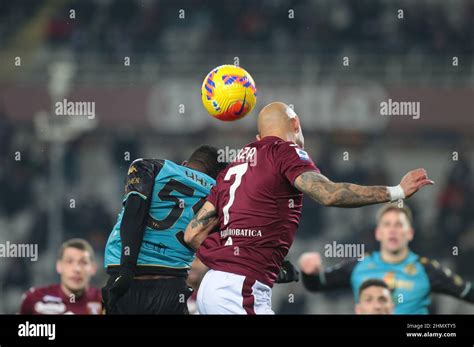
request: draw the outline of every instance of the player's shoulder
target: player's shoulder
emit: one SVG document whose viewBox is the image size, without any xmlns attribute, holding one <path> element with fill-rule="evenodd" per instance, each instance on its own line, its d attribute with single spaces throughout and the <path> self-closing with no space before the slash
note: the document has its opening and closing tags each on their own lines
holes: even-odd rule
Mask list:
<svg viewBox="0 0 474 347">
<path fill-rule="evenodd" d="M 300 157 L 298 158 L 304 160 L 308 161 L 312 161 L 307 151 L 305 150 L 295 143 L 288 141 L 281 140 L 275 142 L 274 146 L 276 150 L 276 154 L 279 156 L 287 156 Z"/>
<path fill-rule="evenodd" d="M 96 301 L 101 301 L 102 294 L 101 293 L 101 289 L 96 287 L 89 287 L 87 290 L 87 295 L 89 300 Z"/>
<path fill-rule="evenodd" d="M 373 268 L 382 265 L 384 265 L 384 263 L 380 256 L 380 252 L 376 251 L 365 251 L 363 257 L 355 259 L 356 265 L 359 265 L 364 267 Z"/>
<path fill-rule="evenodd" d="M 377 268 L 381 268 L 385 265 L 379 261 L 377 257 L 376 252 L 364 252 L 363 257 L 353 258 L 349 259 L 344 262 L 345 267 L 352 270 L 352 276 L 359 276 L 367 271 L 371 271 Z"/>
<path fill-rule="evenodd" d="M 438 260 L 434 259 L 424 256 L 418 256 L 417 254 L 417 259 L 418 263 L 422 266 L 426 273 L 429 278 L 436 278 L 440 276 L 445 277 L 456 277 L 456 282 L 463 282 L 459 280 L 459 276 L 455 275 L 451 269 L 447 267 L 442 265 Z"/>
<path fill-rule="evenodd" d="M 309 154 L 297 144 L 293 142 L 284 140 L 280 138 L 272 136 L 268 136 L 261 140 L 248 145 L 249 146 L 255 145 L 259 149 L 265 149 L 273 153 L 276 157 L 281 158 L 291 156 L 298 156 L 302 159 L 309 160 Z"/>
<path fill-rule="evenodd" d="M 375 257 L 375 252 L 371 251 L 366 251 L 366 253 L 365 251 L 362 259 L 360 259 L 360 262 L 365 261 L 373 261 Z"/>
<path fill-rule="evenodd" d="M 357 266 L 363 266 L 363 267 L 367 266 L 371 267 L 373 265 L 369 265 L 375 263 L 375 258 L 373 252 L 367 251 L 360 256 L 347 259 L 343 262 L 344 265 L 356 267 Z"/>
<path fill-rule="evenodd" d="M 159 170 L 166 164 L 167 160 L 163 159 L 154 159 L 145 158 L 141 158 L 134 160 L 129 166 L 127 174 L 128 175 L 132 175 L 132 174 L 145 172 L 150 173 L 154 173 Z"/>
<path fill-rule="evenodd" d="M 419 256 L 419 262 L 423 267 L 427 276 L 430 281 L 441 281 L 445 282 L 446 281 L 454 283 L 458 287 L 464 286 L 465 282 L 459 275 L 455 273 L 448 267 L 443 265 L 437 260 L 428 258 L 429 257 Z"/>
<path fill-rule="evenodd" d="M 442 267 L 442 266 L 438 260 L 434 259 L 424 256 L 418 256 L 417 254 L 417 259 L 420 264 L 424 267 L 426 268 L 437 269 L 441 269 Z"/>
<path fill-rule="evenodd" d="M 38 290 L 39 288 L 34 287 L 30 287 L 27 291 L 22 294 L 21 300 L 24 301 L 32 298 L 38 295 Z"/>
<path fill-rule="evenodd" d="M 46 295 L 54 295 L 58 293 L 59 289 L 59 285 L 57 284 L 53 284 L 53 285 L 38 287 L 30 287 L 23 295 L 23 299 L 30 298 L 28 299 L 35 298 L 40 298 Z"/>
<path fill-rule="evenodd" d="M 132 166 L 139 167 L 158 166 L 163 166 L 167 162 L 169 162 L 169 160 L 164 159 L 144 158 L 140 158 L 136 159 L 131 163 L 129 167 L 134 167 Z"/>
</svg>

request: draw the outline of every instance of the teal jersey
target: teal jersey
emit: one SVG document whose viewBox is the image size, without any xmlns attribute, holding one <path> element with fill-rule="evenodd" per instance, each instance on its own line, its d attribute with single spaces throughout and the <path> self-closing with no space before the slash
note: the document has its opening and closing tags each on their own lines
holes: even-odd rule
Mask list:
<svg viewBox="0 0 474 347">
<path fill-rule="evenodd" d="M 440 265 L 437 261 L 426 258 L 409 251 L 408 256 L 402 261 L 398 263 L 386 263 L 381 257 L 380 252 L 367 253 L 362 260 L 352 260 L 329 267 L 317 275 L 302 275 L 303 283 L 306 288 L 311 291 L 326 291 L 335 289 L 352 288 L 356 303 L 359 297 L 359 289 L 364 281 L 371 279 L 382 279 L 392 291 L 392 297 L 395 305 L 394 314 L 428 314 L 431 301 L 431 293 L 443 293 L 473 303 L 474 299 L 474 290 L 471 282 L 464 280 L 449 269 Z"/>
<path fill-rule="evenodd" d="M 420 263 L 418 255 L 412 252 L 401 262 L 393 264 L 384 262 L 380 256 L 380 252 L 375 252 L 365 257 L 362 261 L 356 263 L 351 275 L 351 284 L 356 301 L 358 300 L 360 286 L 366 280 L 375 278 L 384 280 L 393 291 L 392 295 L 395 306 L 394 314 L 428 314 L 428 307 L 431 303 L 430 294 L 431 290 L 430 281 L 423 265 Z"/>
<path fill-rule="evenodd" d="M 138 267 L 148 266 L 175 269 L 189 269 L 195 255 L 193 250 L 184 243 L 184 231 L 196 212 L 200 209 L 215 182 L 213 178 L 203 173 L 175 163 L 168 160 L 146 159 L 140 159 L 133 162 L 128 172 L 123 201 L 124 205 L 129 195 L 136 194 L 145 200 L 149 201 L 149 212 L 139 253 L 137 263 Z M 117 221 L 108 239 L 105 252 L 105 267 L 120 266 L 122 246 L 120 235 L 120 229 L 124 207 L 118 215 Z"/>
</svg>

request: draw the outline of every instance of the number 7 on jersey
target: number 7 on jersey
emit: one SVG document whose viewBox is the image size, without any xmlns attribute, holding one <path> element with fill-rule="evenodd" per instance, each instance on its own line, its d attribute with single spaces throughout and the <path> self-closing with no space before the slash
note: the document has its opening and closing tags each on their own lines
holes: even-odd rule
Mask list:
<svg viewBox="0 0 474 347">
<path fill-rule="evenodd" d="M 235 180 L 230 187 L 229 192 L 229 200 L 227 204 L 223 208 L 224 221 L 224 225 L 227 225 L 229 221 L 229 210 L 233 203 L 235 198 L 235 194 L 237 189 L 241 183 L 243 175 L 245 174 L 248 168 L 248 163 L 244 163 L 232 167 L 228 170 L 224 178 L 224 181 L 229 181 L 235 174 Z"/>
</svg>

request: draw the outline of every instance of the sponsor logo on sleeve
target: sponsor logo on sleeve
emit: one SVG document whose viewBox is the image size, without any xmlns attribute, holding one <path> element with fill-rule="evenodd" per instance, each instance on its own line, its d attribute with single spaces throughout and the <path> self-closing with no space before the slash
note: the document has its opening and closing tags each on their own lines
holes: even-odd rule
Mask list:
<svg viewBox="0 0 474 347">
<path fill-rule="evenodd" d="M 299 148 L 295 148 L 296 152 L 301 159 L 305 160 L 310 161 L 310 158 L 307 152 Z"/>
</svg>

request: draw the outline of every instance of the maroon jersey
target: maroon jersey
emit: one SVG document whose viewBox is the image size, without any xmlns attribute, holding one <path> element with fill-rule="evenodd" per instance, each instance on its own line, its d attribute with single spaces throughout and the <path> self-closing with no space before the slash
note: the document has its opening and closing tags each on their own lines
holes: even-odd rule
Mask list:
<svg viewBox="0 0 474 347">
<path fill-rule="evenodd" d="M 101 295 L 100 288 L 88 288 L 82 296 L 78 297 L 70 297 L 65 294 L 58 283 L 47 287 L 37 288 L 31 288 L 28 292 L 24 294 L 20 310 L 20 314 L 46 315 L 47 314 L 102 314 Z"/>
<path fill-rule="evenodd" d="M 246 276 L 272 286 L 277 277 L 282 262 L 293 242 L 300 218 L 303 196 L 293 185 L 295 179 L 302 173 L 308 171 L 319 171 L 305 151 L 293 143 L 284 141 L 277 137 L 266 137 L 261 140 L 249 144 L 241 150 L 236 160 L 219 175 L 207 200 L 215 206 L 219 221 L 219 231 L 210 234 L 198 250 L 197 255 L 202 262 L 212 269 Z"/>
</svg>

